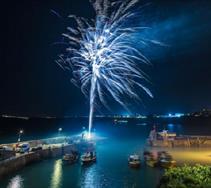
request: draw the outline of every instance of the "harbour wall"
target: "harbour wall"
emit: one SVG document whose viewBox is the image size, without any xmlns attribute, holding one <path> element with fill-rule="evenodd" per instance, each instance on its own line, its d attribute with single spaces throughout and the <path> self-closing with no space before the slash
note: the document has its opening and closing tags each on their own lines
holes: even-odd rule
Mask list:
<svg viewBox="0 0 211 188">
<path fill-rule="evenodd" d="M 63 155 L 65 153 L 69 153 L 74 150 L 76 150 L 76 148 L 74 144 L 70 144 L 66 145 L 63 145 L 59 147 L 51 147 L 41 150 L 35 152 L 31 152 L 23 154 L 22 155 L 13 157 L 0 162 L 0 178 L 4 177 L 4 176 L 23 168 L 24 167 L 29 164 L 40 161 L 41 160 L 55 157 L 59 157 Z"/>
<path fill-rule="evenodd" d="M 211 137 L 201 136 L 186 136 L 182 137 L 179 137 L 175 139 L 166 139 L 168 140 L 162 139 L 150 141 L 148 139 L 148 143 L 152 146 L 159 147 L 211 147 Z"/>
<path fill-rule="evenodd" d="M 19 144 L 25 143 L 29 143 L 30 147 L 35 147 L 39 145 L 42 145 L 55 144 L 69 142 L 71 141 L 71 138 L 69 137 L 55 137 L 51 138 L 36 140 L 31 140 L 19 142 L 18 143 Z M 7 146 L 12 148 L 17 144 L 17 142 L 15 143 L 2 144 L 2 145 Z"/>
</svg>

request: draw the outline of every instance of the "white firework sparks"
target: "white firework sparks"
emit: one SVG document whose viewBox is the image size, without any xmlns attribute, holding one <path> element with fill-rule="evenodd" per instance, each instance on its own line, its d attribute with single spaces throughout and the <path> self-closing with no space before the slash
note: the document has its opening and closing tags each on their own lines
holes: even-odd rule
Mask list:
<svg viewBox="0 0 211 188">
<path fill-rule="evenodd" d="M 67 56 L 61 56 L 57 63 L 63 67 L 68 69 L 71 68 L 74 77 L 73 82 L 79 84 L 83 93 L 89 97 L 90 103 L 89 126 L 89 135 L 91 131 L 94 108 L 97 97 L 106 107 L 105 93 L 110 94 L 111 97 L 121 105 L 126 108 L 125 104 L 120 97 L 124 97 L 128 96 L 136 99 L 140 99 L 134 88 L 139 87 L 149 95 L 152 97 L 151 92 L 142 84 L 143 80 L 146 80 L 144 73 L 138 68 L 137 63 L 139 62 L 148 64 L 149 62 L 142 52 L 134 47 L 135 42 L 134 39 L 133 34 L 137 34 L 147 27 L 127 26 L 127 22 L 131 22 L 136 15 L 132 10 L 139 0 L 112 1 L 106 0 L 90 0 L 96 12 L 96 20 L 90 20 L 72 15 L 68 17 L 75 19 L 77 24 L 76 28 L 68 27 L 68 34 L 64 34 L 62 35 L 68 39 L 69 46 L 67 49 Z M 139 42 L 145 44 L 145 40 Z"/>
</svg>

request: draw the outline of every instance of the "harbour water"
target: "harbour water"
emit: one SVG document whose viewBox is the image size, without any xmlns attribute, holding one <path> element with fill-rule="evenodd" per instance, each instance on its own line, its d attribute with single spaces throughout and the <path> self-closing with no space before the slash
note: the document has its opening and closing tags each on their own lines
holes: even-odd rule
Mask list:
<svg viewBox="0 0 211 188">
<path fill-rule="evenodd" d="M 63 165 L 60 158 L 42 161 L 38 163 L 32 164 L 0 180 L 0 187 L 3 188 L 77 188 L 81 187 L 84 188 L 131 188 L 135 187 L 142 188 L 154 188 L 156 187 L 163 172 L 163 169 L 151 168 L 143 164 L 140 169 L 135 170 L 128 168 L 127 159 L 130 154 L 136 153 L 141 155 L 145 148 L 145 143 L 149 133 L 153 126 L 153 124 L 134 121 L 115 123 L 111 120 L 99 120 L 94 123 L 95 134 L 103 139 L 98 140 L 96 145 L 97 157 L 97 162 L 91 166 L 83 167 L 79 163 L 72 165 Z M 27 139 L 32 138 L 37 139 L 43 137 L 55 136 L 57 133 L 57 127 L 62 127 L 64 131 L 60 134 L 66 135 L 81 134 L 82 128 L 85 124 L 86 120 L 77 121 L 76 119 L 65 121 L 57 122 L 45 131 L 41 129 L 31 132 L 26 130 L 25 135 L 23 135 L 23 139 Z M 194 134 L 211 135 L 211 126 L 209 126 L 209 121 L 200 121 L 197 123 L 189 122 L 189 124 L 181 122 L 179 123 L 157 123 L 156 125 L 158 130 L 161 130 L 165 128 L 178 133 L 179 134 Z M 211 152 L 207 149 L 194 148 L 194 149 L 185 149 L 169 150 L 180 163 L 200 163 L 211 164 Z M 15 142 L 17 135 L 8 132 L 3 135 L 0 143 L 7 141 Z M 33 123 L 33 125 L 28 122 L 30 126 L 35 126 Z"/>
</svg>

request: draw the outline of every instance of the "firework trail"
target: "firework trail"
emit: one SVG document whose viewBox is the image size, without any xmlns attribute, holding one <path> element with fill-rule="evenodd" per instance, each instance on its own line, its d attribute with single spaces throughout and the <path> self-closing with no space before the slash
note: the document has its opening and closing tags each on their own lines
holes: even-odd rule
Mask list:
<svg viewBox="0 0 211 188">
<path fill-rule="evenodd" d="M 151 92 L 141 83 L 146 80 L 145 74 L 138 68 L 137 63 L 149 63 L 148 59 L 142 54 L 142 52 L 134 47 L 135 42 L 133 35 L 141 32 L 141 31 L 147 27 L 131 26 L 127 26 L 127 23 L 132 21 L 137 14 L 132 10 L 138 2 L 137 0 L 113 1 L 109 0 L 90 0 L 96 13 L 96 20 L 91 20 L 73 15 L 68 16 L 73 19 L 74 19 L 77 25 L 76 27 L 67 27 L 68 33 L 62 35 L 68 39 L 67 55 L 61 55 L 59 60 L 57 62 L 61 67 L 72 71 L 74 77 L 71 81 L 76 85 L 80 86 L 81 90 L 85 96 L 89 97 L 90 104 L 89 121 L 89 135 L 91 131 L 94 108 L 96 101 L 99 101 L 107 107 L 105 96 L 109 94 L 112 98 L 125 108 L 128 108 L 120 97 L 125 96 L 136 99 L 140 99 L 134 88 L 138 87 L 145 91 L 148 95 L 152 97 Z M 147 40 L 143 39 L 141 43 L 146 44 Z"/>
</svg>

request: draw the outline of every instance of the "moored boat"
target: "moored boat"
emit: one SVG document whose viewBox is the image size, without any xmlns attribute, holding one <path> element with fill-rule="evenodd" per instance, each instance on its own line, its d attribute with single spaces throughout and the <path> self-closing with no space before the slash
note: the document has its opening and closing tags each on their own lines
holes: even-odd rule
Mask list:
<svg viewBox="0 0 211 188">
<path fill-rule="evenodd" d="M 144 154 L 144 158 L 146 162 L 147 165 L 151 167 L 156 167 L 158 163 L 157 156 L 157 154 L 153 152 L 149 151 L 145 151 Z"/>
<path fill-rule="evenodd" d="M 157 160 L 153 159 L 148 159 L 146 162 L 147 165 L 151 167 L 156 167 L 158 163 Z"/>
<path fill-rule="evenodd" d="M 132 155 L 131 154 L 128 160 L 129 166 L 133 168 L 139 168 L 141 164 L 140 156 L 136 154 Z"/>
<path fill-rule="evenodd" d="M 87 152 L 81 156 L 81 161 L 82 165 L 91 164 L 95 162 L 96 162 L 96 153 L 92 151 L 93 152 Z"/>
<path fill-rule="evenodd" d="M 75 155 L 71 153 L 69 154 L 65 154 L 63 157 L 62 161 L 66 164 L 72 164 L 76 162 L 77 162 L 78 158 L 78 155 Z"/>
<path fill-rule="evenodd" d="M 176 161 L 174 160 L 168 159 L 170 160 L 166 159 L 161 159 L 163 160 L 159 160 L 161 161 L 159 162 L 161 167 L 166 168 L 171 168 L 176 166 Z"/>
<path fill-rule="evenodd" d="M 163 168 L 169 168 L 174 167 L 176 166 L 176 162 L 177 161 L 173 160 L 172 156 L 168 153 L 164 151 L 162 151 L 158 153 L 159 166 Z"/>
</svg>

